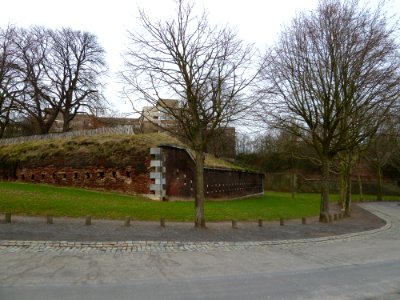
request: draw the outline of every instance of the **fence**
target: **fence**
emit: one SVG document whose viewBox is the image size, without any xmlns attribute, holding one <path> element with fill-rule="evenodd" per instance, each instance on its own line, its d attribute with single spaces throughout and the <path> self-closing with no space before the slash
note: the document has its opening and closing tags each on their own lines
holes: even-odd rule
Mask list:
<svg viewBox="0 0 400 300">
<path fill-rule="evenodd" d="M 265 179 L 265 189 L 268 190 L 287 192 L 292 192 L 292 174 L 284 173 L 267 173 Z M 295 190 L 298 192 L 313 193 L 317 193 L 321 191 L 321 184 L 320 179 L 312 179 L 304 177 L 303 174 L 296 174 Z M 400 181 L 393 179 L 385 179 L 382 184 L 382 193 L 386 195 L 400 195 Z M 362 185 L 363 193 L 373 195 L 377 194 L 378 189 L 376 180 L 363 180 Z M 331 192 L 338 193 L 340 185 L 338 178 L 332 177 L 329 183 L 329 188 Z M 359 184 L 357 180 L 353 178 L 352 183 L 352 193 L 359 193 Z"/>
<path fill-rule="evenodd" d="M 42 135 L 23 136 L 19 137 L 3 139 L 0 139 L 0 145 L 17 144 L 26 142 L 42 140 L 59 139 L 82 136 L 108 135 L 115 134 L 134 134 L 133 126 L 125 125 L 126 126 L 109 127 L 86 130 L 74 131 L 62 133 L 53 133 Z"/>
</svg>

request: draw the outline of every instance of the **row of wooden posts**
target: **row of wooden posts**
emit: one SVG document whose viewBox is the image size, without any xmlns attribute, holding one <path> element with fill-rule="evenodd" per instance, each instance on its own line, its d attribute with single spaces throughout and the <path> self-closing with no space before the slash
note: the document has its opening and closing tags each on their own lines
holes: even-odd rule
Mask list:
<svg viewBox="0 0 400 300">
<path fill-rule="evenodd" d="M 85 225 L 91 225 L 92 223 L 92 217 L 89 215 L 85 217 Z M 5 213 L 5 223 L 11 223 L 11 213 Z M 52 215 L 47 215 L 46 220 L 47 224 L 52 224 L 54 223 Z M 124 225 L 128 227 L 131 225 L 131 218 L 129 217 L 127 217 L 124 222 Z M 166 219 L 162 218 L 160 220 L 160 225 L 163 227 L 165 227 L 165 220 Z"/>
<path fill-rule="evenodd" d="M 329 215 L 328 218 L 327 222 L 329 222 L 336 221 L 341 219 L 345 216 L 344 215 L 340 213 L 340 214 Z M 131 226 L 131 217 L 126 217 L 124 221 L 124 226 L 128 227 Z M 11 213 L 5 213 L 5 223 L 11 223 Z M 91 216 L 89 215 L 85 217 L 85 225 L 91 225 L 92 221 L 91 220 Z M 160 227 L 166 227 L 166 222 L 165 218 L 161 217 L 160 220 Z M 47 224 L 53 224 L 53 216 L 51 215 L 47 215 Z M 231 220 L 233 229 L 237 229 L 238 228 L 236 220 Z M 280 226 L 284 226 L 286 221 L 282 218 L 280 218 L 279 223 L 280 221 Z M 303 225 L 307 225 L 307 220 L 304 216 L 301 220 Z M 258 226 L 261 227 L 263 226 L 263 220 L 259 218 L 258 222 Z"/>
</svg>

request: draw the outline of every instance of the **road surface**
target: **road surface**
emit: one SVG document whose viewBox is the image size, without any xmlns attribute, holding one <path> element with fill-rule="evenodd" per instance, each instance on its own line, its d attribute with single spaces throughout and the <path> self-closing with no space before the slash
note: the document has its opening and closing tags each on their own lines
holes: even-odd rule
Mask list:
<svg viewBox="0 0 400 300">
<path fill-rule="evenodd" d="M 386 226 L 376 231 L 324 240 L 294 241 L 270 244 L 257 243 L 244 245 L 232 243 L 210 248 L 199 251 L 195 247 L 188 251 L 156 251 L 152 248 L 147 252 L 93 252 L 85 253 L 85 249 L 66 251 L 42 248 L 27 249 L 16 247 L 0 248 L 0 299 L 213 299 L 400 299 L 400 207 L 398 203 L 369 203 L 362 206 L 388 221 Z"/>
</svg>

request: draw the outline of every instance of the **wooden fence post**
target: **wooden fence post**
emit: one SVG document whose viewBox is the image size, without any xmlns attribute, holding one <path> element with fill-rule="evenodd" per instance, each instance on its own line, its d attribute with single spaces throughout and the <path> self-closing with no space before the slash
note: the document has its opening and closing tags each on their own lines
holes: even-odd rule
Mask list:
<svg viewBox="0 0 400 300">
<path fill-rule="evenodd" d="M 5 213 L 5 223 L 11 223 L 11 213 Z"/>
<path fill-rule="evenodd" d="M 236 220 L 232 220 L 232 227 L 233 229 L 237 229 L 238 228 L 237 225 L 237 221 Z"/>
<path fill-rule="evenodd" d="M 47 216 L 47 224 L 53 224 L 53 216 L 49 214 Z"/>
</svg>

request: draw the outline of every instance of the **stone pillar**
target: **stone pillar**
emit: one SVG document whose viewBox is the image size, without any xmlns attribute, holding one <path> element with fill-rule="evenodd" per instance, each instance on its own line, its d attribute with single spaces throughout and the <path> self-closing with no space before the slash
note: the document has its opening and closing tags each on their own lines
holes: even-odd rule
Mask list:
<svg viewBox="0 0 400 300">
<path fill-rule="evenodd" d="M 165 170 L 163 153 L 161 148 L 157 147 L 158 148 L 150 148 L 150 155 L 153 156 L 149 166 L 153 169 L 150 173 L 150 178 L 154 183 L 150 184 L 150 191 L 154 194 L 154 198 L 158 200 L 163 201 L 166 195 L 165 186 L 166 182 L 165 175 L 166 170 Z"/>
</svg>

